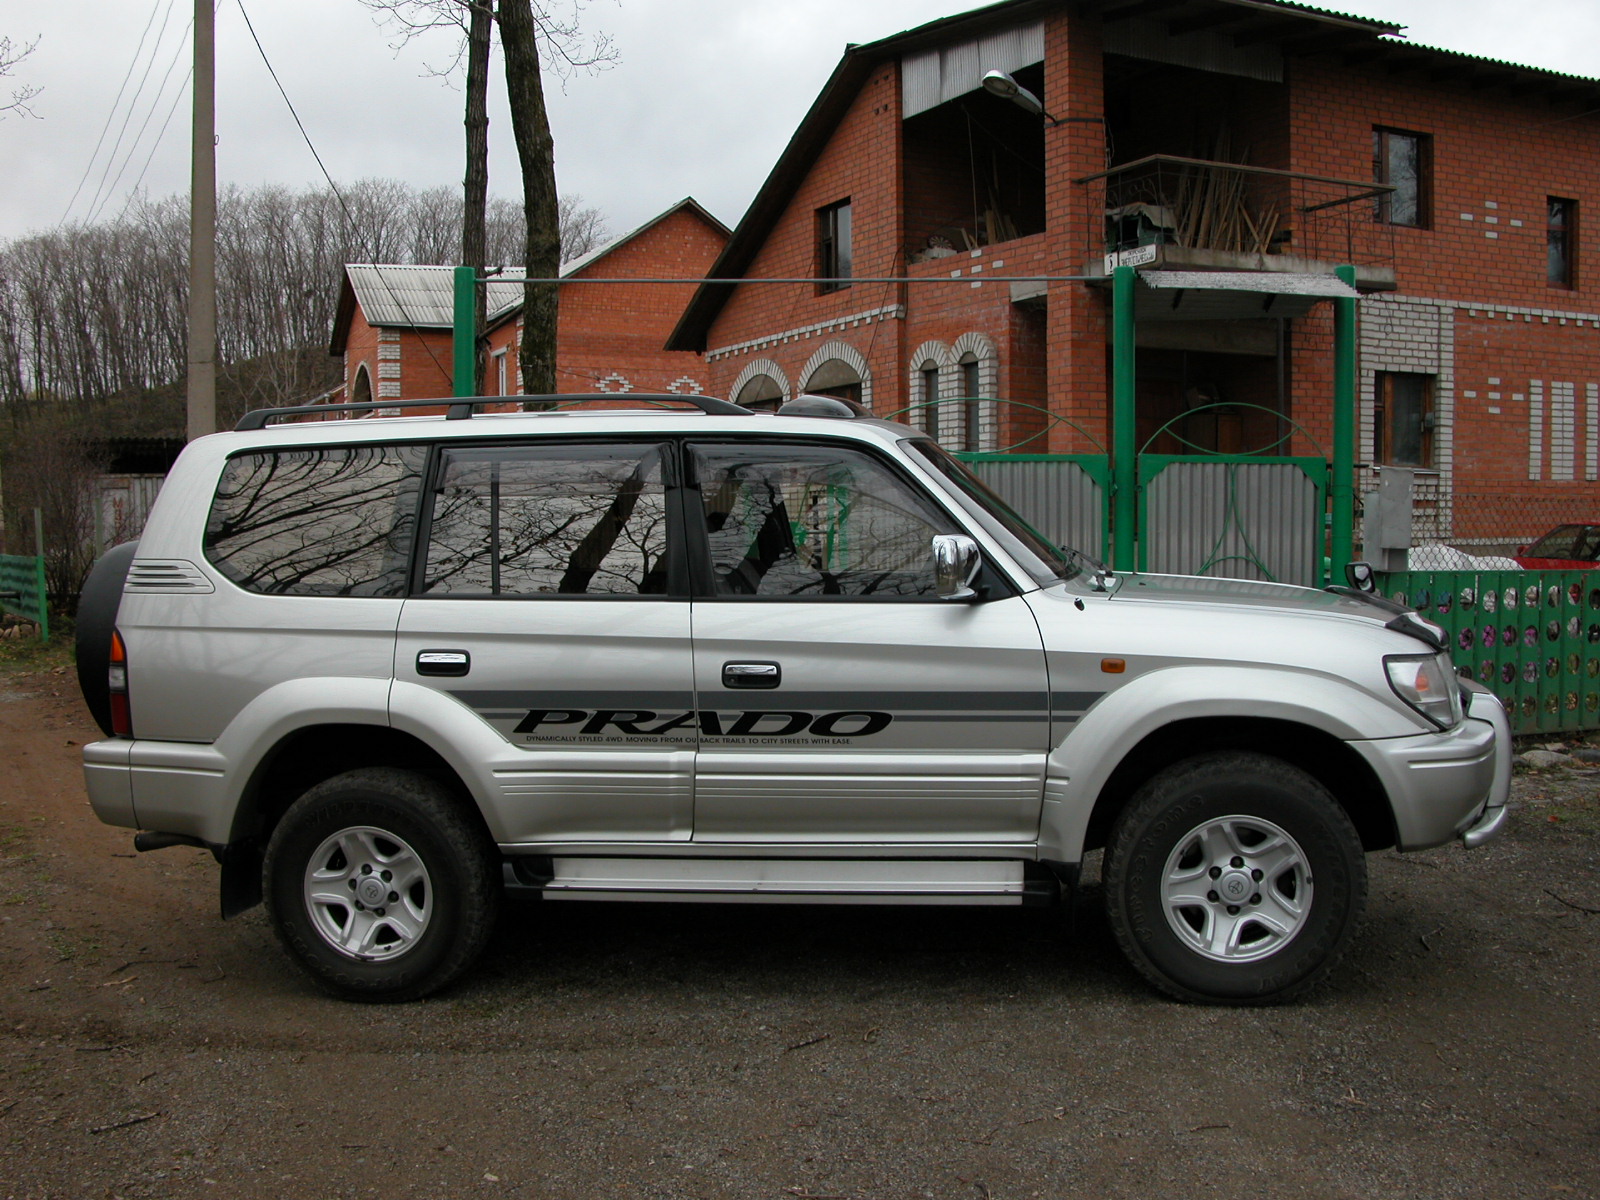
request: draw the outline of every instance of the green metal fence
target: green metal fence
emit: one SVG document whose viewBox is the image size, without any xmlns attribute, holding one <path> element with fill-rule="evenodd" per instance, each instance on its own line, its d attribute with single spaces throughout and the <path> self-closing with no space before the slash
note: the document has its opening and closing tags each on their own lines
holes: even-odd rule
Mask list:
<svg viewBox="0 0 1600 1200">
<path fill-rule="evenodd" d="M 43 557 L 0 555 L 0 610 L 28 618 L 37 624 L 42 640 L 48 640 L 48 606 Z"/>
<path fill-rule="evenodd" d="M 1379 576 L 1380 592 L 1411 607 L 1448 631 L 1456 668 L 1492 689 L 1506 705 L 1514 732 L 1521 734 L 1569 732 L 1600 728 L 1600 571 L 1442 571 L 1393 573 Z"/>
</svg>

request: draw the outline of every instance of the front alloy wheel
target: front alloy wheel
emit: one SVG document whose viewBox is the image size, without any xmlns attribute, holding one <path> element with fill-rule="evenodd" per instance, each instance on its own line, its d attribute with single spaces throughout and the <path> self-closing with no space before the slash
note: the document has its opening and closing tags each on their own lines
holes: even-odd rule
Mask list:
<svg viewBox="0 0 1600 1200">
<path fill-rule="evenodd" d="M 1180 939 L 1205 958 L 1224 963 L 1251 962 L 1280 951 L 1301 931 L 1313 904 L 1313 880 L 1305 853 L 1287 832 L 1268 820 L 1237 814 L 1205 821 L 1180 839 L 1167 861 L 1162 889 L 1167 923 Z"/>
</svg>

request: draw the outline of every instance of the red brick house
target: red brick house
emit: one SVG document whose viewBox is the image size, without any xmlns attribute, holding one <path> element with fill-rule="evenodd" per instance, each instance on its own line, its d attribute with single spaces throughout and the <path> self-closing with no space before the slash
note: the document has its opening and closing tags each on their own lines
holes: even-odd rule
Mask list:
<svg viewBox="0 0 1600 1200">
<path fill-rule="evenodd" d="M 329 352 L 344 358 L 345 396 L 352 400 L 432 398 L 452 395 L 453 280 L 451 267 L 350 264 L 345 268 Z M 698 352 L 663 350 L 668 333 L 694 289 L 694 283 L 576 283 L 562 290 L 557 355 L 558 388 L 564 392 L 701 392 L 710 383 Z M 686 199 L 639 227 L 562 266 L 563 279 L 699 279 L 724 247 L 730 231 L 692 199 Z M 488 366 L 482 389 L 489 394 L 520 394 L 516 347 L 521 325 L 521 284 L 491 281 L 487 286 Z"/>
<path fill-rule="evenodd" d="M 1394 25 L 1272 0 L 1009 0 L 847 50 L 708 276 L 752 280 L 808 277 L 812 284 L 704 283 L 666 344 L 703 354 L 712 392 L 749 403 L 816 389 L 857 397 L 877 414 L 909 409 L 956 449 L 1082 451 L 1109 444 L 1110 266 L 1137 265 L 1135 348 L 1140 449 L 1324 453 L 1332 438 L 1334 268 L 1353 263 L 1359 293 L 1358 490 L 1370 485 L 1373 465 L 1418 467 L 1419 537 L 1485 547 L 1530 537 L 1556 521 L 1600 518 L 1600 82 L 1406 43 Z"/>
</svg>

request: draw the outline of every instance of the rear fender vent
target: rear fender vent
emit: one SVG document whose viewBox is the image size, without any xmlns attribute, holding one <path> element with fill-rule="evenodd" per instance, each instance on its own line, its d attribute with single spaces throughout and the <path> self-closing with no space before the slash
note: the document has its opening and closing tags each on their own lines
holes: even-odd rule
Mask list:
<svg viewBox="0 0 1600 1200">
<path fill-rule="evenodd" d="M 131 566 L 124 587 L 124 593 L 136 594 L 212 593 L 215 589 L 211 581 L 197 565 L 186 560 L 135 559 Z"/>
</svg>

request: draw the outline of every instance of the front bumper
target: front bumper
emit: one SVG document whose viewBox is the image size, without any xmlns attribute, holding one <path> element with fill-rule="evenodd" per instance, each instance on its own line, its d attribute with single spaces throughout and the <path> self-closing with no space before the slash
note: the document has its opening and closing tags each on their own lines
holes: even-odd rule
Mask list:
<svg viewBox="0 0 1600 1200">
<path fill-rule="evenodd" d="M 1469 693 L 1467 717 L 1456 729 L 1433 734 L 1351 743 L 1377 775 L 1389 797 L 1396 824 L 1400 850 L 1423 850 L 1459 837 L 1468 848 L 1482 845 L 1502 831 L 1511 781 L 1512 742 L 1508 718 L 1498 698 L 1473 681 L 1463 681 Z"/>
</svg>

